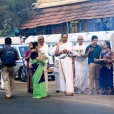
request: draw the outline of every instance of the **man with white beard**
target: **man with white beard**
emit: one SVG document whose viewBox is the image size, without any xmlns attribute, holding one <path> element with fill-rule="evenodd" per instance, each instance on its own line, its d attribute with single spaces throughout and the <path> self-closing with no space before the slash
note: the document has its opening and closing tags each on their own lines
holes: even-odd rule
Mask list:
<svg viewBox="0 0 114 114">
<path fill-rule="evenodd" d="M 83 57 L 82 60 L 80 61 L 76 60 L 75 63 L 75 69 L 76 73 L 75 71 L 74 85 L 75 89 L 75 93 L 78 93 L 80 89 L 81 91 L 81 93 L 84 94 L 84 91 L 87 85 L 89 75 L 88 70 L 88 68 L 87 59 Z M 86 45 L 83 41 L 83 37 L 82 36 L 78 36 L 77 41 L 78 42 L 76 46 L 74 46 L 74 50 L 76 51 L 76 55 L 80 57 L 82 57 L 81 55 L 85 54 L 85 49 L 86 51 L 87 43 Z"/>
</svg>

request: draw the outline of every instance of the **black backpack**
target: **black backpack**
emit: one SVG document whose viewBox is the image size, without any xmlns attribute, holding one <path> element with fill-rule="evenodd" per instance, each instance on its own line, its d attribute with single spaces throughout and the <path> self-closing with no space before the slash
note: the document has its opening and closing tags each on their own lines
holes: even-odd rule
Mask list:
<svg viewBox="0 0 114 114">
<path fill-rule="evenodd" d="M 15 49 L 13 48 L 9 49 L 5 46 L 4 45 L 5 53 L 3 59 L 4 59 L 3 62 L 4 60 L 4 65 L 10 67 L 15 66 Z"/>
</svg>

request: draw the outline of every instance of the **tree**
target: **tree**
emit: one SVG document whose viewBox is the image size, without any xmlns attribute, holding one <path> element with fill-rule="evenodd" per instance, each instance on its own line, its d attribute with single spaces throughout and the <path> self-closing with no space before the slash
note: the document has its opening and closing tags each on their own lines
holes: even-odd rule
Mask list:
<svg viewBox="0 0 114 114">
<path fill-rule="evenodd" d="M 33 13 L 32 9 L 31 7 L 32 3 L 36 2 L 36 0 L 0 0 L 0 33 L 2 33 L 2 36 L 6 36 L 11 34 L 15 32 L 15 31 L 19 32 L 18 31 L 20 27 L 23 23 L 24 22 L 28 19 L 30 18 Z"/>
</svg>

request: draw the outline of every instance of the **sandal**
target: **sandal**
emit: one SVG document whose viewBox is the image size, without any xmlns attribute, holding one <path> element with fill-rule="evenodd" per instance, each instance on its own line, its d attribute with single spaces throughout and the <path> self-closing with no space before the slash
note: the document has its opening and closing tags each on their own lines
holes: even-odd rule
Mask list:
<svg viewBox="0 0 114 114">
<path fill-rule="evenodd" d="M 74 93 L 77 94 L 78 92 L 78 88 L 75 87 L 74 89 Z"/>
<path fill-rule="evenodd" d="M 88 95 L 92 95 L 92 90 L 90 88 L 88 91 Z"/>
<path fill-rule="evenodd" d="M 109 89 L 108 91 L 108 95 L 114 95 L 112 93 L 112 89 Z"/>
</svg>

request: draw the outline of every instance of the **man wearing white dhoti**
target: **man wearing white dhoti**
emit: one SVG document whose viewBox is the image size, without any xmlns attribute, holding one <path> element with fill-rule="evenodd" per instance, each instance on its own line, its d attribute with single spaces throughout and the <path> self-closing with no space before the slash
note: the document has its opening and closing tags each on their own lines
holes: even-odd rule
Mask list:
<svg viewBox="0 0 114 114">
<path fill-rule="evenodd" d="M 54 59 L 54 71 L 55 75 L 56 89 L 56 93 L 59 93 L 60 91 L 60 80 L 59 67 L 59 57 L 56 57 L 55 55 L 56 47 L 55 45 L 52 51 L 52 55 Z M 56 45 L 57 45 L 57 44 L 56 43 Z"/>
<path fill-rule="evenodd" d="M 82 94 L 83 92 L 84 94 L 84 91 L 87 85 L 88 81 L 89 74 L 88 73 L 88 68 L 87 59 L 85 58 L 84 57 L 82 61 L 78 61 L 76 58 L 75 65 L 75 76 L 74 81 L 75 93 L 78 93 L 79 88 L 80 89 Z M 87 44 L 83 43 L 83 37 L 81 36 L 79 36 L 77 40 L 78 44 L 74 47 L 75 52 L 76 50 L 76 55 L 79 56 L 83 55 L 84 53 L 85 55 L 85 49 L 86 51 Z"/>
<path fill-rule="evenodd" d="M 59 56 L 60 60 L 59 68 L 60 78 L 60 87 L 61 91 L 65 92 L 65 95 L 73 95 L 74 91 L 73 78 L 73 73 L 72 62 L 72 58 L 68 57 L 67 54 L 67 53 L 73 49 L 73 45 L 72 43 L 68 41 L 68 36 L 67 34 L 63 34 L 61 35 L 62 41 L 61 45 L 60 43 L 59 43 L 56 49 L 56 56 Z"/>
</svg>

